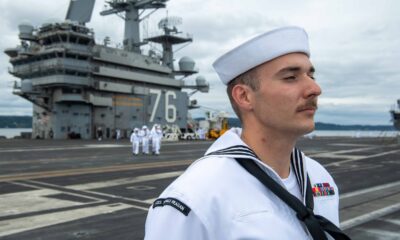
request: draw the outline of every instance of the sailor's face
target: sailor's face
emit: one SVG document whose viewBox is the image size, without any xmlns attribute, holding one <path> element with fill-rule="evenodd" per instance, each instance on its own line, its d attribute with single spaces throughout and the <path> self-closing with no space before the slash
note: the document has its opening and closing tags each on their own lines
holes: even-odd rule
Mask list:
<svg viewBox="0 0 400 240">
<path fill-rule="evenodd" d="M 321 93 L 321 89 L 314 79 L 314 69 L 309 59 L 305 54 L 299 53 L 292 53 L 277 58 L 262 65 L 257 68 L 257 74 L 260 80 L 260 89 L 254 92 L 254 113 L 257 120 L 262 126 L 267 128 L 296 136 L 300 136 L 306 133 L 311 132 L 314 128 L 314 115 L 317 109 L 317 98 Z"/>
</svg>

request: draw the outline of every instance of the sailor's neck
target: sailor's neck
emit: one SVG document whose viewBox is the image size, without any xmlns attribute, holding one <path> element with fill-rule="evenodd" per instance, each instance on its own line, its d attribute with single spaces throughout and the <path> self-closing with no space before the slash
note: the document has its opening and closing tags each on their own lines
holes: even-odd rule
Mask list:
<svg viewBox="0 0 400 240">
<path fill-rule="evenodd" d="M 256 153 L 260 160 L 266 164 L 270 167 L 283 179 L 288 177 L 290 172 L 290 157 L 296 142 L 297 138 L 290 138 L 286 135 L 278 133 L 272 131 L 263 133 L 259 131 L 250 131 L 244 128 L 241 135 L 241 139 Z"/>
</svg>

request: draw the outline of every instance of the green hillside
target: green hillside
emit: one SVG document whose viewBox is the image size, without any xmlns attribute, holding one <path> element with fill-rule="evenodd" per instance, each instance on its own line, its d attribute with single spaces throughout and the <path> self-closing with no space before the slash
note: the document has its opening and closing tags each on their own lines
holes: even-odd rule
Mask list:
<svg viewBox="0 0 400 240">
<path fill-rule="evenodd" d="M 316 122 L 316 130 L 349 130 L 370 131 L 374 130 L 379 131 L 388 131 L 395 130 L 392 125 L 341 125 L 328 123 L 324 123 Z M 32 128 L 32 116 L 0 116 L 0 128 Z M 241 125 L 240 121 L 236 118 L 229 118 L 228 121 L 230 127 L 240 127 Z M 204 118 L 199 118 L 195 120 L 204 120 Z"/>
<path fill-rule="evenodd" d="M 0 116 L 0 128 L 32 128 L 32 117 L 30 116 Z"/>
</svg>

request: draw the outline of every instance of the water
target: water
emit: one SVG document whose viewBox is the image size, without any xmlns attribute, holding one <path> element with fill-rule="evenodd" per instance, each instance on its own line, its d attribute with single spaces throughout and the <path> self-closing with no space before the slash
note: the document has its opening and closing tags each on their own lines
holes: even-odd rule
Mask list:
<svg viewBox="0 0 400 240">
<path fill-rule="evenodd" d="M 311 133 L 306 135 L 306 137 L 313 137 L 317 136 L 318 137 L 352 137 L 356 138 L 361 137 L 395 137 L 400 133 L 397 131 L 367 131 L 347 130 L 316 130 Z"/>
<path fill-rule="evenodd" d="M 30 128 L 0 128 L 0 136 L 5 136 L 7 138 L 14 138 L 16 136 L 20 136 L 21 132 L 32 132 L 32 129 Z"/>
<path fill-rule="evenodd" d="M 316 137 L 314 136 L 321 137 L 356 137 L 354 138 L 361 137 L 396 137 L 399 132 L 397 131 L 355 131 L 349 130 L 345 131 L 331 130 L 316 130 L 318 131 L 314 131 L 311 133 L 306 135 L 306 137 Z M 21 132 L 32 132 L 32 128 L 0 128 L 0 136 L 4 136 L 7 138 L 13 138 L 16 136 L 20 136 Z"/>
</svg>

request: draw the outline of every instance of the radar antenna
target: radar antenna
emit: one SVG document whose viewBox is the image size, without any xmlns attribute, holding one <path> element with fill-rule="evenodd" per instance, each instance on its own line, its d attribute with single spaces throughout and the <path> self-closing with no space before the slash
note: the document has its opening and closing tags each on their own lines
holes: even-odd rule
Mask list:
<svg viewBox="0 0 400 240">
<path fill-rule="evenodd" d="M 176 27 L 177 26 L 182 24 L 182 18 L 178 17 L 166 17 L 162 19 L 161 19 L 158 24 L 158 28 L 164 30 L 165 33 L 167 34 L 174 33 L 178 33 L 178 31 Z"/>
<path fill-rule="evenodd" d="M 123 18 L 125 22 L 124 40 L 123 43 L 125 50 L 141 53 L 140 46 L 146 43 L 140 41 L 140 31 L 139 24 L 142 19 L 140 17 L 139 10 L 155 9 L 154 11 L 160 8 L 165 8 L 167 0 L 111 0 L 106 2 L 110 8 L 101 12 L 100 15 L 105 16 L 105 15 L 116 14 L 123 12 L 125 12 L 125 17 Z"/>
<path fill-rule="evenodd" d="M 66 20 L 69 20 L 78 22 L 84 25 L 86 23 L 90 21 L 95 1 L 96 0 L 71 0 L 69 6 L 66 17 Z"/>
<path fill-rule="evenodd" d="M 158 26 L 159 29 L 163 30 L 163 34 L 158 36 L 151 37 L 146 39 L 148 41 L 158 43 L 162 45 L 163 49 L 162 64 L 174 70 L 173 61 L 174 61 L 173 56 L 173 45 L 180 44 L 188 42 L 192 42 L 192 37 L 187 37 L 179 36 L 179 32 L 176 26 L 182 24 L 182 19 L 179 17 L 165 17 L 159 21 Z"/>
</svg>

